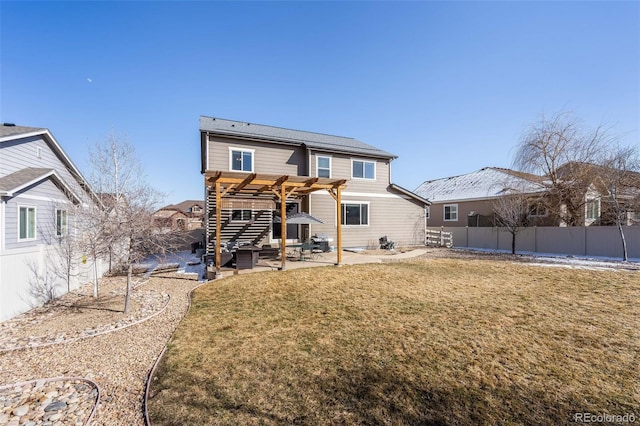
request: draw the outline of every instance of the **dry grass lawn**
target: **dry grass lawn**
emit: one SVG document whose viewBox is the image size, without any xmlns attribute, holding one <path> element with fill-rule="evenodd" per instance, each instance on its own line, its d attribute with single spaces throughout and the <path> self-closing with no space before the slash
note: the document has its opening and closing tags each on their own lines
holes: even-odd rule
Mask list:
<svg viewBox="0 0 640 426">
<path fill-rule="evenodd" d="M 234 276 L 197 289 L 192 308 L 176 332 L 153 380 L 149 410 L 154 425 L 283 424 L 569 424 L 575 412 L 640 415 L 640 273 L 625 271 L 595 271 L 546 267 L 484 260 L 419 259 L 398 263 L 319 268 Z"/>
</svg>

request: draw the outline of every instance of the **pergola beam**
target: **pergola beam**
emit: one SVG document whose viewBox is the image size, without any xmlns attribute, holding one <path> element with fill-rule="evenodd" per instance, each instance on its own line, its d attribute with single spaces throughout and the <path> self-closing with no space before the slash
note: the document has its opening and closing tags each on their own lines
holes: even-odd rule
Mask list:
<svg viewBox="0 0 640 426">
<path fill-rule="evenodd" d="M 327 190 L 336 201 L 337 233 L 337 265 L 342 264 L 341 191 L 345 186 L 347 181 L 343 179 L 338 180 L 327 178 L 283 175 L 275 175 L 241 172 L 207 171 L 205 175 L 205 184 L 215 190 L 216 210 L 215 215 L 216 219 L 215 236 L 216 251 L 215 255 L 216 263 L 216 278 L 221 276 L 220 268 L 221 256 L 220 252 L 221 240 L 222 198 L 230 193 L 256 195 L 264 193 L 271 193 L 280 201 L 282 270 L 286 269 L 286 202 L 289 197 L 306 195 L 319 190 Z"/>
</svg>

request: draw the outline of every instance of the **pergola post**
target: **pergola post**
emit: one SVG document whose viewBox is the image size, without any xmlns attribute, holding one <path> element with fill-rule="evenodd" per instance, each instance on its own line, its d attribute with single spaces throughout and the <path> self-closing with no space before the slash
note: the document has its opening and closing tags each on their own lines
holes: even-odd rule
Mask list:
<svg viewBox="0 0 640 426">
<path fill-rule="evenodd" d="M 342 219 L 341 196 L 341 188 L 339 185 L 337 188 L 336 201 L 336 206 L 337 230 L 337 261 L 336 265 L 339 266 L 342 264 L 342 224 L 341 226 Z"/>
<path fill-rule="evenodd" d="M 286 270 L 286 214 L 286 202 L 287 196 L 286 189 L 285 185 L 281 185 L 280 190 L 280 202 L 281 206 L 280 210 L 281 226 L 281 242 L 280 246 L 281 250 L 281 270 Z"/>
<path fill-rule="evenodd" d="M 222 209 L 221 202 L 222 197 L 220 192 L 221 186 L 220 182 L 216 180 L 215 185 L 216 209 L 216 236 L 215 255 L 216 271 L 215 278 L 221 278 L 222 275 L 221 270 L 221 214 Z"/>
</svg>

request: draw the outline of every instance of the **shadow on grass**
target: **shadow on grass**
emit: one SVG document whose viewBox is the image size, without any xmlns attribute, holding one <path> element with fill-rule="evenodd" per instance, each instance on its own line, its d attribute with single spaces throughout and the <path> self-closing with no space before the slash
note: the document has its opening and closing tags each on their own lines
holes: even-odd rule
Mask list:
<svg viewBox="0 0 640 426">
<path fill-rule="evenodd" d="M 286 392 L 274 395 L 238 393 L 237 388 L 254 389 L 251 383 L 220 383 L 212 376 L 203 381 L 201 375 L 182 372 L 181 376 L 172 375 L 171 380 L 181 382 L 174 389 L 161 372 L 154 384 L 150 398 L 150 414 L 154 425 L 203 424 L 302 424 L 306 425 L 327 424 L 343 424 L 374 425 L 378 424 L 411 425 L 541 424 L 571 424 L 573 414 L 582 407 L 577 400 L 554 401 L 552 393 L 518 388 L 514 385 L 490 389 L 457 387 L 447 380 L 432 384 L 428 378 L 422 382 L 398 373 L 392 366 L 385 368 L 366 362 L 362 365 L 349 369 L 339 369 L 333 376 L 313 377 L 305 375 Z M 274 374 L 272 388 L 282 388 L 278 375 Z M 166 388 L 171 395 L 180 395 L 179 400 L 162 395 Z M 248 401 L 266 401 L 267 405 Z"/>
</svg>

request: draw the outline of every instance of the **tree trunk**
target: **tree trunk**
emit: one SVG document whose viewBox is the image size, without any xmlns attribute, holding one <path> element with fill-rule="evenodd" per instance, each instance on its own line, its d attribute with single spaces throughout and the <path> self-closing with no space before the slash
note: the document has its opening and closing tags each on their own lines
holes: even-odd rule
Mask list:
<svg viewBox="0 0 640 426">
<path fill-rule="evenodd" d="M 99 295 L 98 294 L 98 280 L 97 265 L 97 261 L 94 256 L 94 262 L 93 260 L 94 268 L 93 266 L 94 272 L 94 282 L 93 295 L 95 299 L 97 299 Z"/>
<path fill-rule="evenodd" d="M 616 211 L 616 224 L 618 228 L 620 234 L 623 250 L 623 261 L 628 261 L 628 257 L 626 240 L 622 226 L 622 210 L 614 191 L 609 190 L 610 195 L 614 203 Z"/>
<path fill-rule="evenodd" d="M 511 252 L 514 256 L 516 253 L 516 232 L 512 232 L 512 235 Z"/>
<path fill-rule="evenodd" d="M 130 308 L 130 296 L 131 286 L 132 268 L 132 264 L 130 263 L 128 267 L 127 276 L 127 280 L 125 298 L 125 302 L 124 313 L 128 315 Z"/>
</svg>

